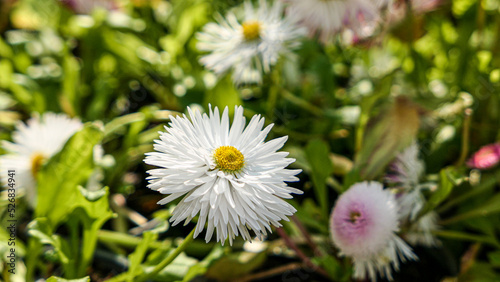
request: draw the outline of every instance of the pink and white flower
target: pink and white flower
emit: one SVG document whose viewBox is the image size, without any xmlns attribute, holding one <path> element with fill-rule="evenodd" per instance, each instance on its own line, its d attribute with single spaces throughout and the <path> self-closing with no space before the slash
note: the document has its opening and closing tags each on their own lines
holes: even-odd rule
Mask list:
<svg viewBox="0 0 500 282">
<path fill-rule="evenodd" d="M 399 231 L 398 206 L 393 194 L 388 190 L 384 190 L 382 184 L 377 182 L 361 182 L 353 185 L 339 197 L 331 215 L 330 226 L 333 243 L 340 249 L 340 254 L 351 257 L 354 263 L 354 277 L 358 279 L 364 279 L 368 277 L 375 282 L 377 274 L 392 280 L 392 269 L 399 270 L 400 261 L 412 260 L 417 259 L 409 246 L 395 233 Z"/>
<path fill-rule="evenodd" d="M 373 32 L 373 28 L 381 19 L 381 11 L 391 3 L 391 0 L 284 0 L 288 5 L 286 12 L 289 17 L 294 18 L 302 25 L 308 28 L 310 35 L 318 34 L 321 41 L 326 42 L 330 40 L 342 30 L 353 30 L 357 36 L 362 37 L 369 35 Z"/>
<path fill-rule="evenodd" d="M 467 165 L 472 168 L 483 170 L 495 167 L 500 161 L 500 143 L 495 143 L 484 146 L 479 150 L 468 160 Z"/>
</svg>

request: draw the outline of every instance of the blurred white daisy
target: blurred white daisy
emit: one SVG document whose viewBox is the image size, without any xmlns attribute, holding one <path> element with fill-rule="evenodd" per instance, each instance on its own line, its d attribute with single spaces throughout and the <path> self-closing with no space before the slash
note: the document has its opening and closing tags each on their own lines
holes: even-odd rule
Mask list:
<svg viewBox="0 0 500 282">
<path fill-rule="evenodd" d="M 330 221 L 330 226 L 333 243 L 340 249 L 340 255 L 352 257 L 354 264 L 354 278 L 359 279 L 365 279 L 369 277 L 372 281 L 376 281 L 377 273 L 382 277 L 392 279 L 391 265 L 394 270 L 399 270 L 399 261 L 404 262 L 408 259 L 417 259 L 411 249 L 395 232 L 399 231 L 398 213 L 398 206 L 393 194 L 388 190 L 384 190 L 382 184 L 375 182 L 361 182 L 353 185 L 338 198 L 332 213 Z"/>
<path fill-rule="evenodd" d="M 417 216 L 426 201 L 420 190 L 421 186 L 419 184 L 425 169 L 423 161 L 418 158 L 419 151 L 418 144 L 414 142 L 410 146 L 397 155 L 395 159 L 389 166 L 389 172 L 386 176 L 387 183 L 396 186 L 400 194 L 397 198 L 400 206 L 400 217 L 405 218 L 409 217 L 413 219 Z"/>
<path fill-rule="evenodd" d="M 421 179 L 425 171 L 425 166 L 423 161 L 419 157 L 419 148 L 417 143 L 413 142 L 410 146 L 401 152 L 391 164 L 389 168 L 389 172 L 386 176 L 386 182 L 394 186 L 399 209 L 398 215 L 401 221 L 409 224 L 409 231 L 406 235 L 408 240 L 412 245 L 419 244 L 429 246 L 433 246 L 440 243 L 431 232 L 438 228 L 437 222 L 438 218 L 438 214 L 432 211 L 419 217 L 420 213 L 426 202 L 425 198 L 422 191 L 431 187 L 434 183 L 421 183 Z"/>
<path fill-rule="evenodd" d="M 17 124 L 16 129 L 12 134 L 13 143 L 6 141 L 2 141 L 2 146 L 8 154 L 0 156 L 0 170 L 2 176 L 7 175 L 7 170 L 15 170 L 16 188 L 25 193 L 28 201 L 33 208 L 36 204 L 36 176 L 38 171 L 45 162 L 60 151 L 70 137 L 75 133 L 81 129 L 83 125 L 79 119 L 72 119 L 63 114 L 46 113 L 41 116 L 37 115 L 27 121 L 27 125 L 21 122 Z M 3 179 L 2 184 L 6 186 L 6 179 Z"/>
<path fill-rule="evenodd" d="M 438 214 L 434 211 L 432 211 L 427 213 L 421 217 L 415 222 L 411 225 L 408 231 L 405 236 L 408 242 L 413 245 L 421 245 L 429 247 L 440 245 L 440 242 L 432 232 L 432 231 L 440 229 L 437 222 L 439 218 Z"/>
<path fill-rule="evenodd" d="M 301 24 L 307 27 L 311 36 L 318 33 L 320 41 L 327 42 L 342 30 L 351 30 L 358 36 L 366 36 L 372 33 L 374 25 L 380 20 L 381 9 L 387 6 L 392 0 L 281 0 L 288 3 L 287 15 L 295 19 Z"/>
<path fill-rule="evenodd" d="M 202 51 L 211 52 L 199 60 L 204 66 L 218 74 L 223 74 L 231 70 L 233 80 L 236 84 L 247 83 L 260 83 L 262 79 L 262 72 L 267 73 L 282 55 L 290 55 L 292 49 L 300 45 L 299 39 L 305 34 L 305 30 L 296 26 L 290 18 L 283 18 L 283 4 L 277 1 L 269 8 L 266 1 L 261 0 L 256 10 L 248 0 L 244 4 L 244 15 L 243 20 L 239 21 L 234 13 L 229 12 L 224 19 L 220 14 L 216 17 L 218 23 L 208 23 L 196 37 L 199 41 L 197 47 Z"/>
<path fill-rule="evenodd" d="M 166 204 L 182 196 L 182 199 L 174 210 L 170 221 L 175 225 L 184 220 L 186 224 L 199 215 L 194 237 L 198 236 L 207 223 L 206 241 L 210 241 L 215 228 L 217 240 L 223 243 L 229 236 L 230 244 L 239 233 L 246 240 L 251 240 L 250 229 L 261 239 L 267 234 L 266 229 L 271 233 L 271 224 L 280 228 L 280 220 L 288 220 L 287 216 L 291 215 L 297 210 L 281 198 L 292 198 L 291 193 L 301 194 L 302 191 L 287 186 L 285 182 L 298 181 L 297 175 L 301 170 L 284 169 L 295 159 L 287 158 L 288 152 L 276 152 L 286 142 L 287 136 L 263 142 L 272 127 L 272 123 L 263 129 L 264 119 L 257 115 L 252 118 L 245 130 L 245 120 L 242 107 L 236 107 L 232 126 L 229 125 L 228 107 L 220 117 L 218 108 L 210 109 L 209 114 L 202 114 L 198 111 L 193 112 L 188 106 L 189 117 L 171 117 L 170 127 L 165 127 L 167 132 L 160 132 L 160 140 L 155 140 L 154 151 L 146 154 L 145 163 L 160 167 L 148 171 L 149 188 L 169 196 L 157 203 Z"/>
</svg>

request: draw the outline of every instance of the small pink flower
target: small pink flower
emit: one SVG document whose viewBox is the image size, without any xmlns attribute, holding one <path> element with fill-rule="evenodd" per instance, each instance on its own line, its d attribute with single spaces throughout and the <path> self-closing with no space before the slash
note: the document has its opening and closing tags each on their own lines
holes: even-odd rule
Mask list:
<svg viewBox="0 0 500 282">
<path fill-rule="evenodd" d="M 488 145 L 484 146 L 471 157 L 467 163 L 470 168 L 483 169 L 488 169 L 493 167 L 497 165 L 500 161 L 500 143 L 495 143 Z"/>
<path fill-rule="evenodd" d="M 345 255 L 351 257 L 354 263 L 354 277 L 358 279 L 365 279 L 368 275 L 371 280 L 375 281 L 378 273 L 383 277 L 392 279 L 391 269 L 399 270 L 399 260 L 416 259 L 411 249 L 395 232 L 399 231 L 398 208 L 394 195 L 388 190 L 384 190 L 382 184 L 377 182 L 364 182 L 355 184 L 338 198 L 330 219 L 330 228 L 333 242 L 340 250 L 340 255 Z"/>
<path fill-rule="evenodd" d="M 93 10 L 99 7 L 108 10 L 114 10 L 118 7 L 114 0 L 61 0 L 61 3 L 65 5 L 76 13 L 79 14 L 91 14 Z"/>
</svg>

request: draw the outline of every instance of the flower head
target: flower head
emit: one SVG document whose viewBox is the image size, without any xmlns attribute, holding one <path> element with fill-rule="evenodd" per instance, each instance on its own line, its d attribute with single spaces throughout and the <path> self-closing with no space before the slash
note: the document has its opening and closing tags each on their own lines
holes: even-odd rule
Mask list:
<svg viewBox="0 0 500 282">
<path fill-rule="evenodd" d="M 271 225 L 281 227 L 280 220 L 285 220 L 297 210 L 280 198 L 292 198 L 291 193 L 301 194 L 302 191 L 287 186 L 286 182 L 299 180 L 295 175 L 301 171 L 286 169 L 295 159 L 287 158 L 288 152 L 277 152 L 288 138 L 282 137 L 267 142 L 263 142 L 273 125 L 269 125 L 263 129 L 264 119 L 257 115 L 252 118 L 246 128 L 242 107 L 236 107 L 232 127 L 229 123 L 228 107 L 220 117 L 218 108 L 209 111 L 209 115 L 193 111 L 188 107 L 190 119 L 186 117 L 172 117 L 169 127 L 165 127 L 166 132 L 160 132 L 160 139 L 155 141 L 154 152 L 148 153 L 145 162 L 161 168 L 149 170 L 149 188 L 169 196 L 157 203 L 166 204 L 177 198 L 183 197 L 173 212 L 171 220 L 174 226 L 183 220 L 187 224 L 191 219 L 198 215 L 195 237 L 202 231 L 207 223 L 206 242 L 210 240 L 215 229 L 217 233 L 217 240 L 223 243 L 229 236 L 230 244 L 239 233 L 246 241 L 251 238 L 249 230 L 253 230 L 256 236 L 261 238 L 267 234 L 266 229 L 271 232 Z"/>
<path fill-rule="evenodd" d="M 94 9 L 99 8 L 108 9 L 106 10 L 111 10 L 116 8 L 116 3 L 112 0 L 62 0 L 61 2 L 65 4 L 71 9 L 75 12 L 79 14 L 90 14 L 92 13 Z"/>
<path fill-rule="evenodd" d="M 387 182 L 406 188 L 410 188 L 418 184 L 421 177 L 424 171 L 424 163 L 418 157 L 419 152 L 417 143 L 414 142 L 399 154 L 397 155 L 395 160 L 390 166 L 390 173 L 386 177 Z"/>
<path fill-rule="evenodd" d="M 326 42 L 342 30 L 347 29 L 354 31 L 358 35 L 365 36 L 364 28 L 369 28 L 380 19 L 380 12 L 381 8 L 387 6 L 391 0 L 283 0 L 288 3 L 287 14 L 291 17 L 299 21 L 299 23 L 307 27 L 311 35 L 318 33 L 321 41 Z"/>
<path fill-rule="evenodd" d="M 491 168 L 497 165 L 500 161 L 500 143 L 495 143 L 484 146 L 478 151 L 468 160 L 467 165 L 472 168 L 480 169 L 482 170 Z"/>
<path fill-rule="evenodd" d="M 339 197 L 333 210 L 330 221 L 331 233 L 333 242 L 340 250 L 340 254 L 353 258 L 355 268 L 354 277 L 364 279 L 368 275 L 372 280 L 376 280 L 377 273 L 392 280 L 391 265 L 395 270 L 399 270 L 399 260 L 416 259 L 416 257 L 404 241 L 395 234 L 399 229 L 399 225 L 397 212 L 398 208 L 393 194 L 388 190 L 384 190 L 382 184 L 375 182 L 364 182 L 355 184 Z"/>
<path fill-rule="evenodd" d="M 79 119 L 72 119 L 63 114 L 46 113 L 42 116 L 36 116 L 27 121 L 27 124 L 19 123 L 12 135 L 13 143 L 6 141 L 2 141 L 3 148 L 7 151 L 6 155 L 0 156 L 0 169 L 2 176 L 6 174 L 8 170 L 15 170 L 17 175 L 16 184 L 17 189 L 25 191 L 29 203 L 34 207 L 36 200 L 36 177 L 38 172 L 44 163 L 54 155 L 60 151 L 69 138 L 84 126 Z"/>
<path fill-rule="evenodd" d="M 210 52 L 199 60 L 204 66 L 218 74 L 222 74 L 232 70 L 232 77 L 235 84 L 246 83 L 260 83 L 262 79 L 262 72 L 269 72 L 271 67 L 276 64 L 280 56 L 291 54 L 290 50 L 300 44 L 299 38 L 303 36 L 305 31 L 295 26 L 293 21 L 288 18 L 282 18 L 283 9 L 281 3 L 277 2 L 269 8 L 265 0 L 261 0 L 256 10 L 248 0 L 244 5 L 244 18 L 240 22 L 232 12 L 228 13 L 224 19 L 220 14 L 217 18 L 218 23 L 208 23 L 197 36 L 199 42 L 197 46 L 200 50 Z"/>
<path fill-rule="evenodd" d="M 412 245 L 419 244 L 429 246 L 434 246 L 439 242 L 431 232 L 438 228 L 437 222 L 438 216 L 435 212 L 431 211 L 420 217 L 419 215 L 426 202 L 425 198 L 422 191 L 436 185 L 433 183 L 421 183 L 420 180 L 425 171 L 425 167 L 424 163 L 418 156 L 419 152 L 417 143 L 413 142 L 410 146 L 397 155 L 395 160 L 390 166 L 390 172 L 385 176 L 387 183 L 394 185 L 393 189 L 396 193 L 396 200 L 399 207 L 398 212 L 398 216 L 401 222 L 409 225 L 409 231 L 406 235 L 408 240 Z"/>
<path fill-rule="evenodd" d="M 440 241 L 436 238 L 432 232 L 439 229 L 439 226 L 437 222 L 439 218 L 438 214 L 434 211 L 432 211 L 427 213 L 421 217 L 415 222 L 411 225 L 405 237 L 411 245 L 423 245 L 429 247 L 439 245 Z"/>
<path fill-rule="evenodd" d="M 420 179 L 424 172 L 424 163 L 418 157 L 419 152 L 417 143 L 414 142 L 399 154 L 396 157 L 389 167 L 389 172 L 385 178 L 386 178 L 387 183 L 395 185 L 398 192 L 397 200 L 399 204 L 399 215 L 401 219 L 405 219 L 409 217 L 413 220 L 417 216 L 426 201 L 421 192 Z"/>
</svg>

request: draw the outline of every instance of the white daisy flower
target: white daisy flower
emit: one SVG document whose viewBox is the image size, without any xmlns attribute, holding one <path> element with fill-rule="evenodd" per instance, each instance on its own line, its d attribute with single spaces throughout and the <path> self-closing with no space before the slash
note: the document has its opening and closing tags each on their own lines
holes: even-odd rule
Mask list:
<svg viewBox="0 0 500 282">
<path fill-rule="evenodd" d="M 287 15 L 295 19 L 301 24 L 308 28 L 310 35 L 318 33 L 321 41 L 327 42 L 342 30 L 351 30 L 360 36 L 366 36 L 370 34 L 374 24 L 380 20 L 381 9 L 387 6 L 392 0 L 281 0 L 288 3 Z M 365 29 L 371 30 L 365 33 Z"/>
<path fill-rule="evenodd" d="M 437 222 L 439 218 L 438 214 L 434 211 L 430 211 L 432 212 L 427 213 L 421 217 L 414 223 L 410 227 L 405 237 L 410 244 L 415 245 L 421 245 L 429 247 L 440 245 L 440 241 L 433 235 L 432 231 L 440 229 Z"/>
<path fill-rule="evenodd" d="M 406 235 L 408 240 L 412 245 L 419 244 L 429 246 L 434 246 L 439 242 L 431 232 L 439 227 L 437 225 L 438 215 L 434 212 L 430 212 L 418 218 L 419 215 L 426 202 L 425 198 L 422 191 L 429 188 L 432 183 L 420 183 L 420 180 L 425 171 L 425 166 L 422 160 L 418 158 L 419 153 L 418 144 L 414 143 L 399 154 L 389 168 L 390 172 L 386 177 L 387 182 L 395 186 L 396 196 L 399 208 L 399 219 L 410 224 L 409 231 Z"/>
<path fill-rule="evenodd" d="M 231 70 L 233 80 L 236 84 L 247 83 L 260 83 L 262 79 L 262 72 L 268 73 L 272 66 L 276 64 L 281 55 L 291 55 L 291 49 L 300 45 L 299 39 L 305 34 L 305 30 L 297 27 L 291 19 L 282 17 L 283 11 L 282 3 L 276 1 L 270 8 L 265 0 L 261 0 L 256 10 L 248 0 L 244 5 L 244 15 L 243 20 L 239 21 L 234 13 L 229 12 L 224 19 L 220 14 L 216 17 L 219 24 L 213 23 L 206 24 L 202 32 L 197 34 L 198 43 L 197 48 L 211 53 L 202 57 L 200 61 L 204 66 L 218 74 L 223 74 Z"/>
<path fill-rule="evenodd" d="M 405 188 L 410 188 L 415 186 L 419 184 L 421 178 L 425 170 L 424 162 L 418 157 L 419 151 L 418 144 L 414 141 L 410 146 L 397 155 L 395 160 L 390 166 L 390 174 L 386 178 L 388 182 L 392 183 Z"/>
<path fill-rule="evenodd" d="M 401 219 L 405 219 L 408 218 L 414 220 L 425 203 L 425 199 L 421 192 L 420 179 L 423 174 L 425 169 L 423 161 L 418 158 L 419 151 L 417 143 L 413 142 L 410 146 L 397 155 L 395 160 L 390 164 L 388 173 L 385 178 L 388 183 L 395 186 L 399 194 L 397 198 L 400 208 L 399 214 Z"/>
<path fill-rule="evenodd" d="M 81 129 L 83 125 L 79 119 L 72 119 L 63 114 L 46 113 L 41 117 L 37 115 L 27 121 L 27 125 L 21 122 L 17 125 L 15 130 L 12 135 L 13 143 L 6 141 L 2 141 L 2 146 L 7 152 L 7 154 L 0 156 L 0 170 L 2 176 L 7 175 L 8 170 L 16 170 L 16 188 L 25 193 L 29 203 L 33 208 L 36 204 L 36 174 L 44 163 L 54 155 L 60 151 L 70 137 L 75 133 Z M 4 177 L 2 185 L 6 185 L 6 180 Z"/>
<path fill-rule="evenodd" d="M 284 169 L 295 159 L 287 158 L 288 152 L 276 152 L 287 140 L 287 136 L 263 142 L 273 125 L 269 125 L 263 129 L 264 119 L 257 115 L 252 118 L 246 129 L 242 106 L 235 108 L 234 118 L 231 128 L 229 124 L 228 108 L 226 107 L 221 118 L 217 107 L 207 115 L 194 112 L 188 107 L 190 119 L 185 116 L 171 118 L 170 127 L 165 127 L 167 132 L 160 132 L 160 140 L 155 140 L 154 151 L 146 154 L 145 163 L 160 167 L 148 171 L 149 188 L 169 196 L 161 200 L 157 204 L 166 204 L 182 196 L 183 197 L 173 212 L 170 221 L 175 225 L 184 220 L 186 224 L 197 215 L 199 216 L 194 236 L 198 236 L 207 223 L 206 242 L 210 240 L 215 228 L 217 240 L 223 243 L 229 236 L 230 244 L 239 233 L 246 240 L 251 240 L 250 229 L 261 239 L 267 234 L 266 229 L 271 233 L 271 224 L 280 228 L 280 220 L 288 220 L 287 216 L 291 215 L 297 210 L 281 198 L 292 199 L 291 193 L 302 194 L 302 191 L 287 186 L 285 182 L 298 181 L 296 176 L 301 170 Z"/>
<path fill-rule="evenodd" d="M 398 206 L 393 194 L 388 190 L 384 190 L 382 184 L 377 182 L 361 182 L 353 185 L 338 198 L 332 213 L 330 221 L 330 226 L 333 243 L 340 249 L 340 255 L 352 257 L 354 264 L 354 278 L 359 279 L 365 279 L 369 277 L 372 281 L 376 281 L 377 273 L 381 276 L 392 280 L 391 266 L 397 271 L 399 267 L 399 260 L 404 262 L 408 259 L 417 259 L 411 249 L 395 232 L 399 231 L 398 213 Z"/>
</svg>

